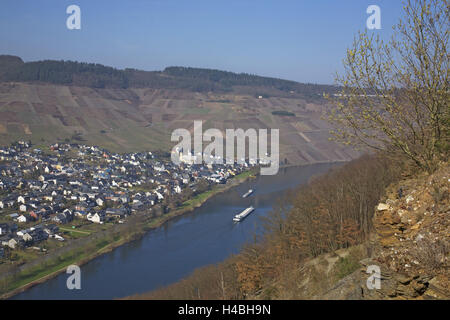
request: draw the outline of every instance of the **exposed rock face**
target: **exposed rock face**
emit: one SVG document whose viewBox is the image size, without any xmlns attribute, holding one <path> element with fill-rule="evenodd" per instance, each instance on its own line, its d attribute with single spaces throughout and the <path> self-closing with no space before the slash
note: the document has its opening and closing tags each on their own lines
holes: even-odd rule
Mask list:
<svg viewBox="0 0 450 320">
<path fill-rule="evenodd" d="M 450 177 L 450 165 L 442 164 L 440 169 L 431 175 L 423 175 L 417 178 L 405 180 L 390 191 L 387 200 L 377 206 L 374 218 L 374 224 L 376 231 L 376 238 L 373 244 L 374 249 L 371 257 L 360 261 L 362 268 L 338 282 L 323 298 L 328 299 L 450 299 L 449 261 L 450 243 L 450 199 L 449 195 Z M 378 277 L 380 281 L 379 289 L 375 288 L 370 289 L 366 281 L 373 281 L 373 273 L 367 273 L 369 266 L 378 266 L 381 272 Z"/>
<path fill-rule="evenodd" d="M 378 262 L 369 258 L 361 261 L 362 268 L 338 282 L 323 298 L 332 300 L 339 299 L 352 300 L 399 299 L 413 299 L 423 296 L 427 291 L 427 297 L 432 298 L 444 299 L 448 298 L 442 288 L 438 289 L 432 296 L 429 291 L 431 276 L 423 275 L 418 275 L 410 276 L 396 273 Z M 375 287 L 368 287 L 368 281 L 372 283 L 369 277 L 373 274 L 367 273 L 368 267 L 374 265 L 379 266 L 381 271 L 379 276 L 380 282 L 379 289 Z"/>
<path fill-rule="evenodd" d="M 414 274 L 412 275 L 397 273 L 376 261 L 377 260 L 367 259 L 360 262 L 364 267 L 360 270 L 361 280 L 361 294 L 363 299 L 391 299 L 395 298 L 400 299 L 412 299 L 421 297 L 426 298 L 429 294 L 425 295 L 429 287 L 429 282 L 434 276 L 423 274 L 425 275 Z M 379 289 L 376 288 L 370 289 L 367 283 L 370 276 L 366 271 L 369 265 L 377 265 L 381 268 L 380 279 L 380 284 Z M 443 295 L 435 298 L 445 299 L 446 297 Z"/>
<path fill-rule="evenodd" d="M 386 246 L 396 241 L 395 235 L 399 232 L 398 228 L 403 228 L 401 224 L 401 219 L 399 215 L 394 212 L 392 208 L 386 204 L 380 203 L 377 208 L 378 212 L 376 212 L 374 220 L 375 225 L 377 225 L 377 232 L 379 236 L 380 243 L 384 246 Z"/>
<path fill-rule="evenodd" d="M 379 211 L 383 211 L 391 209 L 391 208 L 388 204 L 380 203 L 379 203 L 377 207 L 378 212 Z"/>
</svg>

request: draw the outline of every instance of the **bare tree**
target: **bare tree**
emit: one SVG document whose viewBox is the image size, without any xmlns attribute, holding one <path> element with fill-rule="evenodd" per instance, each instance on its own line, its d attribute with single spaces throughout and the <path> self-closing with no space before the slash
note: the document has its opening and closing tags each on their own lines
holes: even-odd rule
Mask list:
<svg viewBox="0 0 450 320">
<path fill-rule="evenodd" d="M 394 33 L 390 41 L 386 43 L 377 36 L 360 33 L 356 36 L 352 48 L 348 49 L 344 63 L 344 74 L 336 77 L 337 84 L 342 86 L 342 92 L 330 98 L 337 106 L 328 113 L 328 118 L 337 127 L 332 132 L 336 140 L 349 144 L 367 147 L 388 152 L 393 155 L 404 154 L 421 168 L 433 171 L 439 158 L 448 157 L 449 137 L 449 87 L 448 68 L 449 56 L 447 51 L 449 35 L 449 0 L 408 0 L 404 7 L 404 17 L 394 29 Z"/>
</svg>

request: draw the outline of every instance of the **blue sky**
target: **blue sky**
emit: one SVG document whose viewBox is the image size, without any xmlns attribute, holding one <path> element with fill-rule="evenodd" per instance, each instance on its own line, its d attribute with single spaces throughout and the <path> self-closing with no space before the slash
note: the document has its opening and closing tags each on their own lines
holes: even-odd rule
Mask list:
<svg viewBox="0 0 450 320">
<path fill-rule="evenodd" d="M 20 56 L 26 61 L 47 59 L 70 60 L 101 63 L 119 68 L 131 67 L 146 70 L 161 70 L 168 66 L 186 66 L 212 68 L 237 72 L 243 72 L 313 83 L 333 83 L 335 71 L 341 71 L 341 62 L 347 48 L 351 45 L 353 37 L 359 30 L 364 30 L 367 18 L 366 9 L 371 3 L 380 6 L 382 29 L 372 31 L 387 37 L 391 34 L 393 26 L 402 14 L 402 5 L 400 0 L 236 0 L 52 0 L 2 0 L 0 4 L 0 54 L 11 54 Z M 71 3 L 81 7 L 81 30 L 67 30 L 66 25 L 66 9 Z"/>
</svg>

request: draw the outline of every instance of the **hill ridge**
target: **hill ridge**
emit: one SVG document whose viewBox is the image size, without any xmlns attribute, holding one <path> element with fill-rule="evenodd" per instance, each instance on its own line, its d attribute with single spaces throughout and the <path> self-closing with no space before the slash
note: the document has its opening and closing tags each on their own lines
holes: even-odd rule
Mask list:
<svg viewBox="0 0 450 320">
<path fill-rule="evenodd" d="M 319 96 L 326 92 L 335 92 L 338 88 L 331 85 L 304 83 L 288 80 L 245 73 L 237 73 L 223 70 L 193 67 L 170 66 L 161 71 L 147 71 L 131 68 L 119 69 L 97 63 L 90 63 L 67 60 L 45 60 L 25 62 L 19 57 L 10 55 L 0 55 L 0 82 L 39 82 L 68 85 L 77 85 L 95 88 L 139 88 L 146 87 L 161 88 L 184 89 L 197 92 L 232 92 L 236 86 L 245 87 L 260 87 L 261 95 L 282 95 L 287 93 L 311 96 Z M 271 94 L 261 88 L 267 88 L 276 89 Z"/>
</svg>

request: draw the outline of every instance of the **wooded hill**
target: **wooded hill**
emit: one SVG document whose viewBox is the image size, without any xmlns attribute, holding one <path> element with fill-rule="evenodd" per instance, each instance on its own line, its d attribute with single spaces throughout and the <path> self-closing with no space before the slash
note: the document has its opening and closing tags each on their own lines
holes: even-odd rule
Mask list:
<svg viewBox="0 0 450 320">
<path fill-rule="evenodd" d="M 337 88 L 329 85 L 305 84 L 292 81 L 241 73 L 236 73 L 210 69 L 183 67 L 169 67 L 161 71 L 145 71 L 133 69 L 127 69 L 121 70 L 99 64 L 70 61 L 63 61 L 49 60 L 30 62 L 24 62 L 20 57 L 7 55 L 0 55 L 0 82 L 42 82 L 55 84 L 84 86 L 94 88 L 141 88 L 145 87 L 171 89 L 184 89 L 197 92 L 232 92 L 238 88 L 243 89 L 252 87 L 260 88 L 260 92 L 254 94 L 269 95 L 298 94 L 311 97 L 319 97 L 324 93 L 335 93 Z"/>
<path fill-rule="evenodd" d="M 216 70 L 175 67 L 167 68 L 163 71 L 152 72 L 130 69 L 120 70 L 98 64 L 50 60 L 26 63 L 19 57 L 2 55 L 0 59 L 0 146 L 22 139 L 30 140 L 37 145 L 57 142 L 70 141 L 74 138 L 82 138 L 86 144 L 97 145 L 115 152 L 152 151 L 170 151 L 174 145 L 170 140 L 172 131 L 181 127 L 191 130 L 194 120 L 203 121 L 204 130 L 215 128 L 223 131 L 231 128 L 254 129 L 280 129 L 280 161 L 291 164 L 305 164 L 323 162 L 347 161 L 354 158 L 359 153 L 329 140 L 330 125 L 321 117 L 329 106 L 321 94 L 326 90 L 333 90 L 332 86 L 301 84 L 296 82 Z"/>
</svg>

